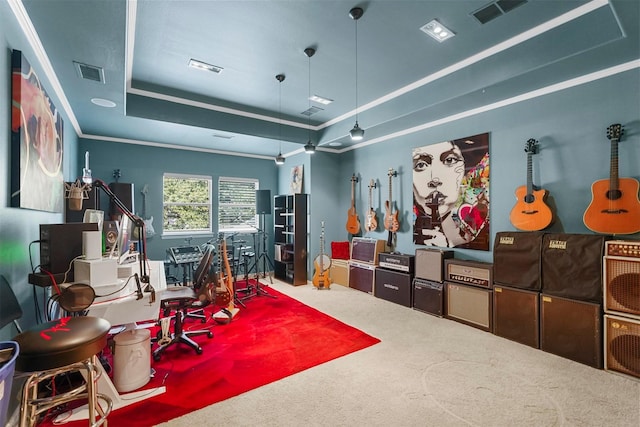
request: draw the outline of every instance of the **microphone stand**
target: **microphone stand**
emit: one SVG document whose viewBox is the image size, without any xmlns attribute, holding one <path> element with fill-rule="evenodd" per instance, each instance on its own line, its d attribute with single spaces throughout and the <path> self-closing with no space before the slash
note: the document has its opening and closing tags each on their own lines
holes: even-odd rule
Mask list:
<svg viewBox="0 0 640 427">
<path fill-rule="evenodd" d="M 146 293 L 151 293 L 151 302 L 154 302 L 155 298 L 155 291 L 150 282 L 150 278 L 147 270 L 146 261 L 146 236 L 144 220 L 129 210 L 124 204 L 111 190 L 105 182 L 99 179 L 94 179 L 93 182 L 94 187 L 101 189 L 120 210 L 123 214 L 127 216 L 138 229 L 138 248 L 139 252 L 140 282 L 145 286 L 144 291 Z"/>
</svg>

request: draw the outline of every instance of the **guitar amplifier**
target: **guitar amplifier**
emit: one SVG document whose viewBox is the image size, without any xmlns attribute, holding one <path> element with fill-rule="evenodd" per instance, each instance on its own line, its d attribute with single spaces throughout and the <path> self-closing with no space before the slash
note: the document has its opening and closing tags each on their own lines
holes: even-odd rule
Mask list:
<svg viewBox="0 0 640 427">
<path fill-rule="evenodd" d="M 330 270 L 330 275 L 332 283 L 348 287 L 349 285 L 349 267 L 347 261 L 342 259 L 332 259 Z"/>
<path fill-rule="evenodd" d="M 376 266 L 372 264 L 353 261 L 349 261 L 349 287 L 368 293 L 373 294 L 374 290 L 374 285 Z"/>
<path fill-rule="evenodd" d="M 546 294 L 583 301 L 587 301 L 601 304 L 603 297 L 603 288 L 602 277 L 605 236 L 599 235 L 552 233 L 544 234 L 542 253 L 542 292 Z"/>
<path fill-rule="evenodd" d="M 540 298 L 540 349 L 547 352 L 599 369 L 603 368 L 602 305 L 589 302 L 573 300 L 541 293 Z"/>
<path fill-rule="evenodd" d="M 418 248 L 415 252 L 415 277 L 436 282 L 444 282 L 444 261 L 454 257 L 454 251 L 422 248 Z"/>
<path fill-rule="evenodd" d="M 386 242 L 383 240 L 368 238 L 353 237 L 351 247 L 351 254 L 350 259 L 371 264 L 378 264 L 379 253 L 386 251 Z"/>
<path fill-rule="evenodd" d="M 413 275 L 414 269 L 414 255 L 409 255 L 397 253 L 389 253 L 385 252 L 379 254 L 379 267 L 391 270 L 399 271 Z"/>
<path fill-rule="evenodd" d="M 539 291 L 541 287 L 541 255 L 544 232 L 497 232 L 493 249 L 494 259 L 493 265 L 494 283 L 505 286 Z"/>
<path fill-rule="evenodd" d="M 448 282 L 445 281 L 445 290 L 446 312 L 445 317 L 491 333 L 493 327 L 492 322 L 493 291 L 472 286 Z"/>
<path fill-rule="evenodd" d="M 638 378 L 640 378 L 640 321 L 618 316 L 606 315 L 604 317 L 605 326 L 604 331 L 605 335 L 604 339 L 605 347 L 605 369 L 618 372 Z"/>
<path fill-rule="evenodd" d="M 375 272 L 375 286 L 374 295 L 379 298 L 408 307 L 412 307 L 412 277 L 410 274 L 396 271 L 388 270 L 381 268 L 377 268 Z"/>
<path fill-rule="evenodd" d="M 413 282 L 413 307 L 414 309 L 440 317 L 444 317 L 444 283 L 426 280 L 419 278 L 415 278 Z"/>
<path fill-rule="evenodd" d="M 447 281 L 487 288 L 491 288 L 493 284 L 492 277 L 492 273 L 493 267 L 491 263 L 454 259 L 447 259 L 445 262 L 445 280 Z"/>
<path fill-rule="evenodd" d="M 640 319 L 640 241 L 608 241 L 605 246 L 604 267 L 603 271 L 604 281 L 604 308 L 606 312 Z"/>
<path fill-rule="evenodd" d="M 493 319 L 494 334 L 507 339 L 539 349 L 539 293 L 534 291 L 524 290 L 513 288 L 499 286 L 494 284 Z"/>
</svg>

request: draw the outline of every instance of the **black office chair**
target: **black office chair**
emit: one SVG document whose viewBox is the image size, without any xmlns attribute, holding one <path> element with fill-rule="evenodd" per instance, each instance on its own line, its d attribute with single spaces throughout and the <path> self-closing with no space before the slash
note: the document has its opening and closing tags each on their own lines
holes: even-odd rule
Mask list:
<svg viewBox="0 0 640 427">
<path fill-rule="evenodd" d="M 161 328 L 157 335 L 156 340 L 158 346 L 153 352 L 153 359 L 158 362 L 162 354 L 167 348 L 175 344 L 182 343 L 187 345 L 195 350 L 196 354 L 202 354 L 203 350 L 191 337 L 205 334 L 209 338 L 213 337 L 211 330 L 207 329 L 188 331 L 184 331 L 184 322 L 187 317 L 196 317 L 206 323 L 205 307 L 212 303 L 212 298 L 208 291 L 208 285 L 211 278 L 211 270 L 215 249 L 213 245 L 206 245 L 202 258 L 194 274 L 193 287 L 183 286 L 169 288 L 162 294 L 161 307 L 165 317 L 160 320 Z M 173 322 L 173 330 L 169 335 L 167 330 L 170 326 L 170 322 Z"/>
<path fill-rule="evenodd" d="M 41 415 L 53 408 L 72 401 L 87 400 L 89 412 L 89 426 L 96 427 L 105 424 L 112 407 L 112 401 L 108 396 L 98 393 L 97 381 L 99 376 L 97 355 L 107 345 L 107 335 L 111 326 L 109 322 L 103 319 L 89 316 L 65 317 L 38 325 L 23 332 L 17 321 L 22 315 L 22 309 L 12 289 L 4 276 L 0 276 L 0 329 L 13 321 L 19 334 L 12 339 L 18 343 L 18 355 L 15 362 L 16 378 L 27 377 L 23 387 L 20 408 L 20 427 L 35 426 L 38 422 Z M 40 383 L 52 381 L 56 376 L 81 372 L 85 380 L 71 390 L 48 396 L 43 396 L 38 392 Z M 77 286 L 69 291 L 65 290 L 59 295 L 58 302 L 65 311 L 72 312 L 77 308 L 81 311 L 87 308 L 93 300 L 87 305 L 80 302 L 94 291 L 89 287 Z M 65 302 L 70 302 L 71 306 L 63 306 Z"/>
</svg>

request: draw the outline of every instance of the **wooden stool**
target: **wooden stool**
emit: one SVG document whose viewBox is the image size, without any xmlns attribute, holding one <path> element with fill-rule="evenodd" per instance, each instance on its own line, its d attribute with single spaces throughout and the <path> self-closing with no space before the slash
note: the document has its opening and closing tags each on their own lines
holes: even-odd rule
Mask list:
<svg viewBox="0 0 640 427">
<path fill-rule="evenodd" d="M 95 317 L 85 316 L 83 317 L 66 317 L 39 325 L 16 336 L 14 340 L 19 343 L 20 352 L 16 361 L 17 376 L 28 376 L 23 388 L 20 412 L 20 427 L 35 426 L 38 420 L 38 415 L 52 408 L 71 401 L 86 399 L 88 403 L 89 415 L 89 426 L 96 427 L 107 423 L 107 417 L 113 406 L 110 398 L 97 392 L 98 366 L 99 361 L 96 355 L 107 345 L 107 335 L 111 326 L 108 321 Z M 81 372 L 85 380 L 82 384 L 69 391 L 46 397 L 38 397 L 38 384 L 44 381 L 51 380 L 58 375 L 73 372 Z M 100 407 L 99 399 L 106 403 L 106 408 Z"/>
</svg>

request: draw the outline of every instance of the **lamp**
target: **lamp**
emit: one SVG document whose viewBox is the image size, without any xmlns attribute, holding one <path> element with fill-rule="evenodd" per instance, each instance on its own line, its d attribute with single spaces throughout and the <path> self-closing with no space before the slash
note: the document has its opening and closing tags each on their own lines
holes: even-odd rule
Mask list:
<svg viewBox="0 0 640 427">
<path fill-rule="evenodd" d="M 355 70 L 355 76 L 356 108 L 356 122 L 354 126 L 350 132 L 351 139 L 354 141 L 359 141 L 363 139 L 364 135 L 364 130 L 359 127 L 358 120 L 358 53 L 357 22 L 363 15 L 364 12 L 362 8 L 358 7 L 355 7 L 350 10 L 349 14 L 350 18 L 356 22 L 355 29 L 355 61 L 356 65 Z"/>
<path fill-rule="evenodd" d="M 315 54 L 316 50 L 311 47 L 309 47 L 304 50 L 305 55 L 308 57 L 308 71 L 309 75 L 308 82 L 308 100 L 309 105 L 308 114 L 308 141 L 304 147 L 306 153 L 313 154 L 316 148 L 311 139 L 311 125 L 310 121 L 311 111 L 311 65 L 310 61 L 312 56 Z"/>
<path fill-rule="evenodd" d="M 279 83 L 279 137 L 280 143 L 279 152 L 275 159 L 275 163 L 278 165 L 282 165 L 285 163 L 285 159 L 281 152 L 282 140 L 282 124 L 281 101 L 282 98 L 281 93 L 281 84 L 285 79 L 285 74 L 279 74 L 275 76 Z"/>
</svg>

